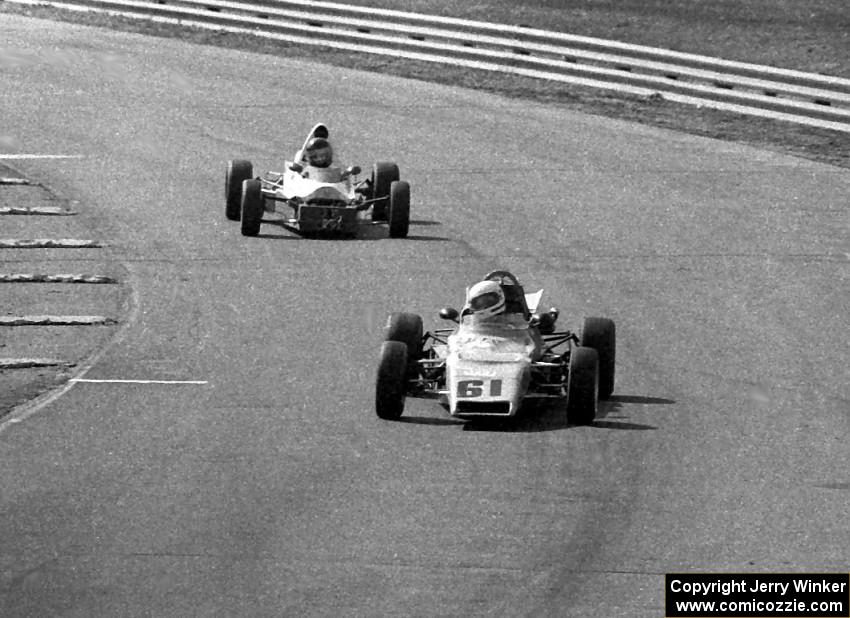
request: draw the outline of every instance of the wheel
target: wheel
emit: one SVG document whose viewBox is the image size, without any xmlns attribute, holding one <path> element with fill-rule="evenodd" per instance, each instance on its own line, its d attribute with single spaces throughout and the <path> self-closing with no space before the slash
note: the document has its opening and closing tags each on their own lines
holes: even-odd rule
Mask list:
<svg viewBox="0 0 850 618">
<path fill-rule="evenodd" d="M 399 168 L 396 164 L 387 162 L 379 162 L 374 164 L 371 179 L 371 192 L 370 199 L 382 198 L 389 195 L 391 183 L 400 179 Z M 383 199 L 373 204 L 372 217 L 372 221 L 386 221 L 389 199 Z"/>
<path fill-rule="evenodd" d="M 611 319 L 595 317 L 589 317 L 584 319 L 580 341 L 582 346 L 594 348 L 597 352 L 599 357 L 599 399 L 608 399 L 614 391 L 615 377 L 616 335 L 615 323 Z"/>
<path fill-rule="evenodd" d="M 249 179 L 253 176 L 253 171 L 251 162 L 246 160 L 230 160 L 227 164 L 225 183 L 225 214 L 227 219 L 236 221 L 240 220 L 241 212 L 241 193 L 243 181 Z"/>
<path fill-rule="evenodd" d="M 407 349 L 408 377 L 415 378 L 418 374 L 418 361 L 421 357 L 422 351 L 423 324 L 420 315 L 409 313 L 397 312 L 391 314 L 388 318 L 385 330 L 385 341 L 395 341 L 404 343 Z"/>
<path fill-rule="evenodd" d="M 244 180 L 242 187 L 241 206 L 241 233 L 246 236 L 258 236 L 262 220 L 263 210 L 263 199 L 261 189 L 261 182 L 256 179 Z"/>
<path fill-rule="evenodd" d="M 390 238 L 403 238 L 407 237 L 409 228 L 410 210 L 410 189 L 409 184 L 405 181 L 394 181 L 391 185 L 390 189 L 389 212 L 389 234 Z"/>
<path fill-rule="evenodd" d="M 406 384 L 407 347 L 404 343 L 397 341 L 386 341 L 382 344 L 381 356 L 376 379 L 376 413 L 379 418 L 390 420 L 398 419 L 402 414 L 404 407 Z"/>
<path fill-rule="evenodd" d="M 590 424 L 596 416 L 599 384 L 598 355 L 595 349 L 587 347 L 577 347 L 572 350 L 570 357 L 567 391 L 567 422 L 576 425 Z"/>
</svg>

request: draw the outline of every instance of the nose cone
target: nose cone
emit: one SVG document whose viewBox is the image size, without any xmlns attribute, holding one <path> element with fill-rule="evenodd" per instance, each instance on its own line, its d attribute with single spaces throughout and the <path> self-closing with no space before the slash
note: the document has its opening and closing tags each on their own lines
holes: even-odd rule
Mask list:
<svg viewBox="0 0 850 618">
<path fill-rule="evenodd" d="M 519 409 L 530 379 L 530 364 L 528 360 L 519 360 L 512 362 L 486 362 L 456 360 L 447 363 L 447 383 L 450 414 L 461 417 L 496 416 L 514 416 Z"/>
</svg>

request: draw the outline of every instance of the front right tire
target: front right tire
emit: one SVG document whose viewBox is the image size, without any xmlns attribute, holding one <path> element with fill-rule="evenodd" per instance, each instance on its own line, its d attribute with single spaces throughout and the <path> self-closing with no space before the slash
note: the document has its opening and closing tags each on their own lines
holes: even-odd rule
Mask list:
<svg viewBox="0 0 850 618">
<path fill-rule="evenodd" d="M 376 413 L 379 418 L 387 420 L 395 420 L 401 417 L 404 407 L 406 389 L 407 351 L 407 345 L 398 341 L 386 341 L 382 344 L 381 355 L 377 375 L 375 397 Z"/>
<path fill-rule="evenodd" d="M 242 187 L 241 208 L 241 233 L 245 236 L 257 236 L 260 230 L 263 213 L 263 199 L 260 181 L 256 179 L 244 180 Z"/>
</svg>

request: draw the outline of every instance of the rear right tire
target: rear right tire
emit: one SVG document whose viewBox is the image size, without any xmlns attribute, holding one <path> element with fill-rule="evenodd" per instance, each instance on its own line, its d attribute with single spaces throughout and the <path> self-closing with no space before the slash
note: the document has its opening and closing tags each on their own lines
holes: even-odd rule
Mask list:
<svg viewBox="0 0 850 618">
<path fill-rule="evenodd" d="M 404 343 L 407 349 L 408 377 L 413 378 L 418 376 L 418 361 L 422 355 L 423 322 L 421 317 L 416 314 L 400 312 L 394 312 L 388 318 L 385 330 L 385 341 L 395 341 Z"/>
<path fill-rule="evenodd" d="M 241 201 L 242 183 L 253 177 L 253 171 L 251 162 L 246 160 L 232 160 L 227 163 L 225 186 L 225 214 L 227 219 L 236 221 L 240 220 L 241 212 Z"/>
</svg>

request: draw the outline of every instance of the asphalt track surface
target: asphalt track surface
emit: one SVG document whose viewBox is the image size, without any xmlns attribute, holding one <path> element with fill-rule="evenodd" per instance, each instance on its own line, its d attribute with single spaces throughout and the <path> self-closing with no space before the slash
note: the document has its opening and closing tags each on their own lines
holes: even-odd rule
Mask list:
<svg viewBox="0 0 850 618">
<path fill-rule="evenodd" d="M 0 614 L 7 616 L 400 616 L 660 616 L 665 572 L 811 572 L 848 571 L 848 270 L 847 170 L 722 143 L 463 90 L 238 52 L 5 15 L 1 28 L 6 52 L 0 82 L 5 152 L 83 155 L 76 159 L 32 159 L 17 166 L 72 199 L 130 274 L 134 304 L 117 336 L 78 378 L 197 381 L 202 384 L 78 382 L 45 403 L 18 411 L 0 426 Z M 610 315 L 618 324 L 618 384 L 593 426 L 569 427 L 557 408 L 539 410 L 509 424 L 477 426 L 453 421 L 432 401 L 409 401 L 402 422 L 382 422 L 373 415 L 373 381 L 385 315 L 394 310 L 417 311 L 432 329 L 440 306 L 460 304 L 465 286 L 495 267 L 508 269 L 561 310 L 562 324 L 578 328 L 582 315 Z M 224 161 L 249 157 L 259 171 L 280 166 L 316 120 L 325 120 L 350 163 L 395 160 L 412 187 L 412 232 L 407 240 L 307 241 L 267 224 L 260 238 L 246 238 L 222 215 Z"/>
</svg>

